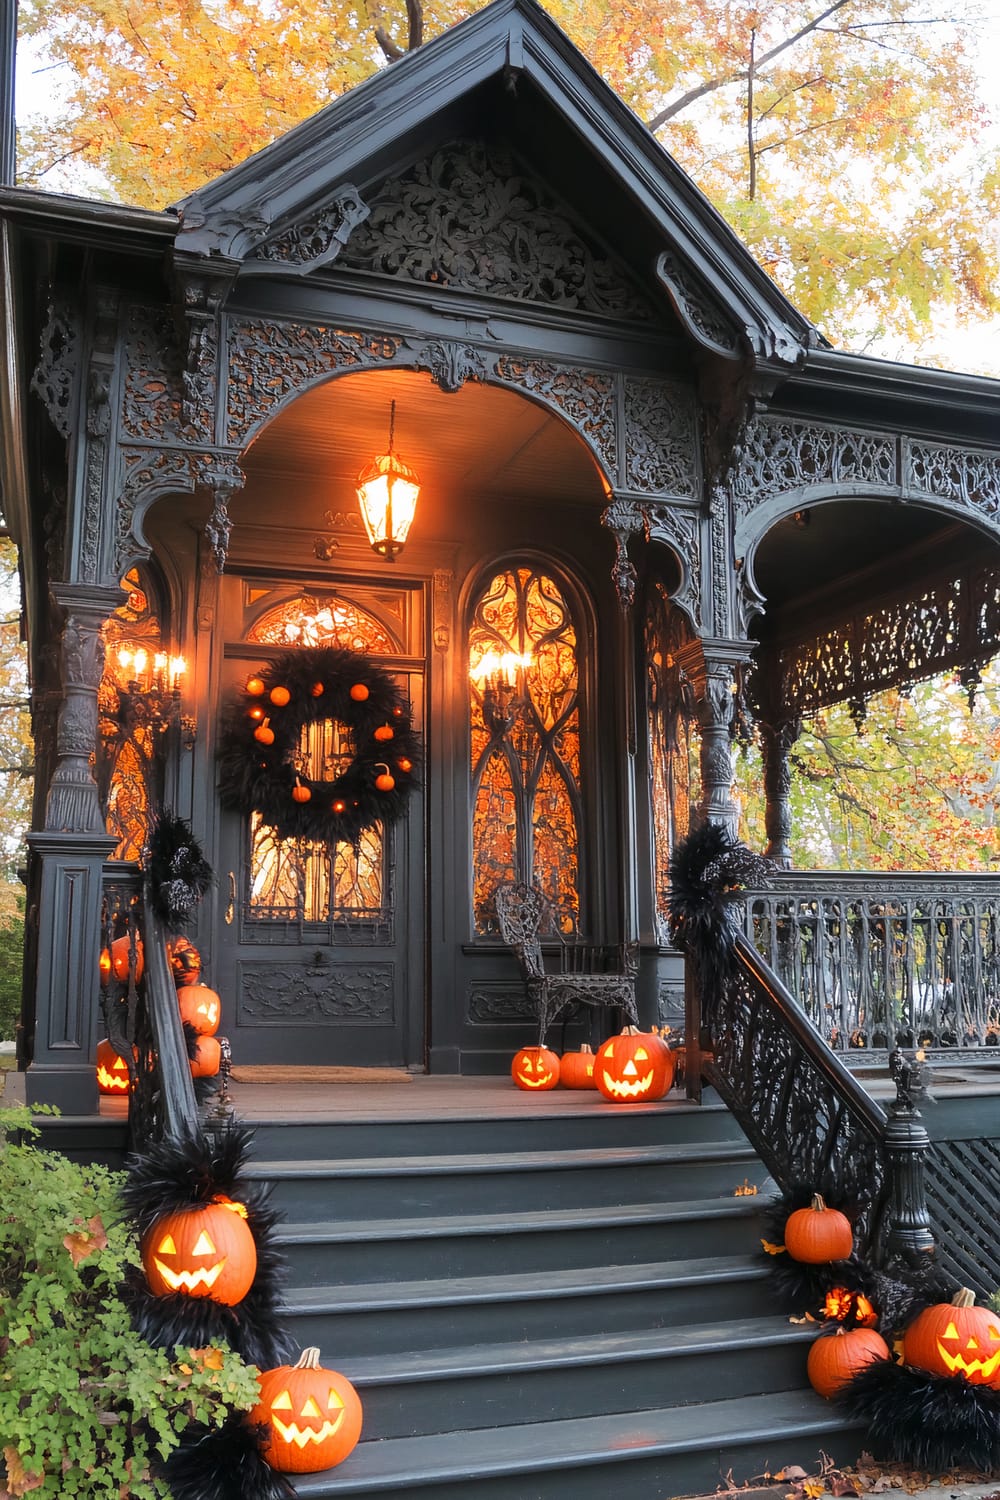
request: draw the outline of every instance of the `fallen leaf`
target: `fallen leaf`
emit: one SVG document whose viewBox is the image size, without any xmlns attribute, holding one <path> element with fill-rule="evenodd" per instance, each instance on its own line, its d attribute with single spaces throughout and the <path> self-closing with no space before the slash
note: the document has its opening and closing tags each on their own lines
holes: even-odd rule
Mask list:
<svg viewBox="0 0 1000 1500">
<path fill-rule="evenodd" d="M 762 1238 L 760 1242 L 765 1252 L 770 1255 L 778 1255 L 786 1252 L 786 1247 L 783 1245 L 777 1245 Z"/>
</svg>

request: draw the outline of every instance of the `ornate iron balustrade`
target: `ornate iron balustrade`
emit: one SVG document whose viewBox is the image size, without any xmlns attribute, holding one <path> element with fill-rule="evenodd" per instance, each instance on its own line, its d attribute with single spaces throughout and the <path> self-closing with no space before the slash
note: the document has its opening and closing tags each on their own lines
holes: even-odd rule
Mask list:
<svg viewBox="0 0 1000 1500">
<path fill-rule="evenodd" d="M 170 973 L 163 929 L 144 893 L 142 872 L 135 866 L 112 861 L 105 868 L 102 904 L 102 944 L 108 955 L 102 987 L 102 1008 L 107 1034 L 118 1055 L 130 1060 L 135 1079 L 129 1101 L 129 1135 L 132 1148 L 167 1135 L 179 1136 L 188 1131 L 199 1116 L 174 983 Z"/>
<path fill-rule="evenodd" d="M 985 876 L 898 874 L 886 876 L 784 872 L 770 876 L 767 890 L 747 891 L 745 931 L 760 955 L 796 999 L 819 1035 L 839 1055 L 855 1060 L 863 1056 L 883 1063 L 894 1048 L 922 1048 L 930 1055 L 958 1050 L 1000 1048 L 1000 878 Z"/>
</svg>

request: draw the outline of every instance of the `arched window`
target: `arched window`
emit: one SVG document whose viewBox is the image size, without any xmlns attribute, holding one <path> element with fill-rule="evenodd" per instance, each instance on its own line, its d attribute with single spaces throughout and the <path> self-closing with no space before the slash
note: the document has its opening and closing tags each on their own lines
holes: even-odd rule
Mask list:
<svg viewBox="0 0 1000 1500">
<path fill-rule="evenodd" d="M 577 920 L 580 902 L 580 842 L 582 822 L 579 641 L 578 628 L 562 585 L 548 573 L 526 564 L 509 566 L 491 577 L 474 601 L 468 635 L 470 694 L 473 904 L 475 929 L 480 935 L 496 930 L 491 898 L 498 883 L 519 878 L 539 885 L 563 913 L 568 927 Z"/>
<path fill-rule="evenodd" d="M 657 922 L 663 941 L 668 931 L 669 860 L 673 850 L 689 831 L 692 804 L 698 798 L 698 734 L 693 692 L 679 660 L 683 648 L 691 642 L 692 632 L 685 616 L 672 604 L 664 586 L 655 582 L 650 594 L 645 631 L 647 675 L 647 714 Z"/>
<path fill-rule="evenodd" d="M 105 664 L 98 695 L 100 737 L 102 750 L 99 777 L 108 833 L 119 840 L 113 858 L 138 861 L 147 837 L 151 805 L 158 801 L 161 793 L 157 729 L 147 716 L 132 713 L 139 685 L 155 678 L 163 658 L 161 622 L 154 600 L 152 581 L 143 569 L 132 568 L 120 582 L 127 596 L 104 625 Z"/>
</svg>

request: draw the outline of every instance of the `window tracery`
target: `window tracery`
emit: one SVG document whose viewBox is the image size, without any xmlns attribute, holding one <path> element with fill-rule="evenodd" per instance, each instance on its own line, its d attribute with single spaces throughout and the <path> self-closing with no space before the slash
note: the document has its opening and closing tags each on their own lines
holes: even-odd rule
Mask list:
<svg viewBox="0 0 1000 1500">
<path fill-rule="evenodd" d="M 693 692 L 677 657 L 692 633 L 683 614 L 672 603 L 666 589 L 657 581 L 651 591 L 645 626 L 645 647 L 647 670 L 647 718 L 656 916 L 660 941 L 668 941 L 669 862 L 673 850 L 690 830 L 691 811 L 698 799 L 698 734 Z"/>
<path fill-rule="evenodd" d="M 138 660 L 158 661 L 161 654 L 161 620 L 151 600 L 151 580 L 135 566 L 120 580 L 127 597 L 104 625 L 102 633 L 105 650 L 105 664 L 98 692 L 99 735 L 102 749 L 99 780 L 108 833 L 118 839 L 113 859 L 139 861 L 148 833 L 151 806 L 160 799 L 161 785 L 154 732 L 148 723 L 133 721 L 127 713 L 128 682 Z"/>
</svg>

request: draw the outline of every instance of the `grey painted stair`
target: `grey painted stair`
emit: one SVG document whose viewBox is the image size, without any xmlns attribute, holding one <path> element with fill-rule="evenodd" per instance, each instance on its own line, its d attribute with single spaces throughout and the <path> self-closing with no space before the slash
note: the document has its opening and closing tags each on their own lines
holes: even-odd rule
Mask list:
<svg viewBox="0 0 1000 1500">
<path fill-rule="evenodd" d="M 731 1468 L 739 1481 L 784 1463 L 815 1464 L 821 1449 L 844 1463 L 857 1456 L 861 1440 L 805 1381 L 806 1348 L 813 1332 L 770 1310 L 760 1241 L 762 1197 L 735 1194 L 744 1183 L 765 1185 L 766 1173 L 725 1110 L 687 1107 L 632 1111 L 588 1103 L 576 1114 L 338 1122 L 258 1123 L 253 1173 L 286 1216 L 276 1235 L 290 1267 L 283 1315 L 299 1345 L 319 1345 L 324 1365 L 343 1371 L 359 1389 L 365 1416 L 360 1445 L 338 1468 L 294 1481 L 300 1495 L 441 1500 L 654 1500 L 713 1490 Z"/>
</svg>

